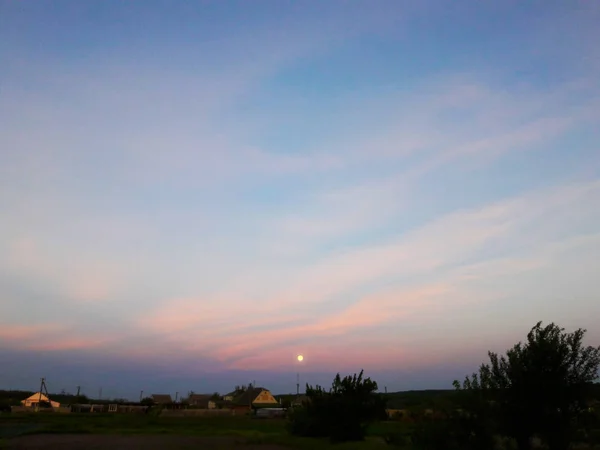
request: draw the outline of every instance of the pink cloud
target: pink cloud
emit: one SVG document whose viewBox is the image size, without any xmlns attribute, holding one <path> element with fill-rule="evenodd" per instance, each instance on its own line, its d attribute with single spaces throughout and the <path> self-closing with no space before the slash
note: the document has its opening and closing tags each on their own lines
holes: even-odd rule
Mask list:
<svg viewBox="0 0 600 450">
<path fill-rule="evenodd" d="M 47 324 L 17 325 L 3 324 L 0 328 L 0 339 L 6 343 L 11 347 L 26 350 L 35 350 L 58 351 L 80 349 L 87 349 L 98 348 L 113 343 L 118 340 L 118 336 L 97 336 L 92 333 L 87 336 L 65 325 L 53 323 Z"/>
<path fill-rule="evenodd" d="M 555 217 L 573 218 L 588 197 L 600 189 L 600 182 L 593 181 L 542 191 L 489 205 L 484 208 L 457 212 L 438 219 L 392 242 L 335 255 L 303 270 L 296 269 L 279 277 L 277 270 L 260 272 L 250 270 L 228 290 L 213 295 L 171 302 L 139 318 L 138 325 L 149 331 L 164 334 L 172 345 L 179 341 L 186 351 L 202 352 L 225 363 L 237 364 L 240 359 L 254 358 L 308 337 L 330 339 L 342 336 L 347 337 L 357 330 L 369 330 L 386 323 L 423 321 L 450 308 L 477 302 L 482 293 L 468 290 L 468 283 L 476 280 L 539 269 L 547 265 L 549 256 L 543 246 L 548 237 L 539 228 L 536 236 L 532 236 L 522 227 L 546 217 L 549 212 Z M 319 313 L 315 307 L 332 297 L 379 279 L 399 273 L 405 277 L 431 273 L 442 270 L 432 281 L 411 287 L 398 283 L 387 291 L 373 289 L 352 304 L 338 311 Z M 539 253 L 456 266 L 457 262 L 467 261 L 490 240 L 509 237 L 514 248 L 527 244 Z M 551 222 L 545 221 L 543 226 L 554 232 Z M 494 297 L 486 294 L 486 302 Z M 185 329 L 185 337 L 177 336 Z"/>
<path fill-rule="evenodd" d="M 43 282 L 50 282 L 55 285 L 61 290 L 61 294 L 76 302 L 83 301 L 99 301 L 109 299 L 122 285 L 120 280 L 119 265 L 114 263 L 104 262 L 98 259 L 92 260 L 80 250 L 77 256 L 77 260 L 56 258 L 56 249 L 44 244 L 42 239 L 25 236 L 13 239 L 9 244 L 9 251 L 4 260 L 0 262 L 4 264 L 8 272 L 25 273 L 30 277 Z M 67 252 L 68 248 L 62 248 L 62 253 Z"/>
<path fill-rule="evenodd" d="M 81 336 L 81 332 L 74 336 L 67 338 L 56 337 L 47 341 L 43 341 L 30 345 L 29 348 L 34 350 L 55 351 L 80 350 L 89 350 L 103 348 L 110 344 L 113 344 L 119 339 L 115 337 Z"/>
<path fill-rule="evenodd" d="M 540 191 L 475 209 L 453 213 L 387 242 L 330 256 L 308 267 L 276 268 L 263 267 L 251 268 L 242 276 L 229 282 L 230 288 L 216 293 L 165 301 L 132 318 L 133 332 L 150 338 L 143 344 L 129 344 L 125 335 L 116 335 L 107 340 L 64 327 L 51 332 L 52 328 L 13 328 L 15 338 L 11 339 L 11 346 L 26 348 L 31 345 L 26 336 L 43 337 L 45 348 L 50 350 L 92 348 L 116 348 L 119 342 L 123 347 L 119 352 L 139 358 L 151 358 L 155 355 L 177 353 L 207 357 L 229 367 L 261 368 L 286 366 L 284 356 L 309 352 L 320 365 L 336 362 L 339 355 L 344 355 L 348 368 L 358 361 L 362 341 L 351 341 L 355 334 L 366 342 L 367 333 L 377 333 L 377 327 L 392 323 L 424 324 L 433 317 L 440 317 L 451 308 L 477 301 L 479 293 L 469 291 L 469 281 L 512 272 L 537 269 L 545 264 L 549 256 L 539 248 L 552 234 L 563 229 L 562 216 L 568 223 L 579 214 L 590 214 L 588 198 L 593 198 L 600 187 L 600 182 L 593 181 Z M 512 246 L 529 245 L 541 253 L 521 258 L 481 262 L 457 268 L 491 240 L 510 236 Z M 390 290 L 373 287 L 352 304 L 335 310 L 328 310 L 326 304 L 329 298 L 382 279 L 389 279 Z M 382 351 L 364 359 L 374 367 L 403 348 L 399 335 L 391 339 L 400 346 L 385 347 L 388 337 L 376 335 L 371 343 Z M 396 273 L 407 279 L 428 275 L 428 281 L 406 285 L 407 281 L 392 282 Z M 427 363 L 404 349 L 403 361 L 418 365 Z M 520 232 L 540 220 L 544 221 L 535 236 Z M 310 342 L 322 338 L 330 344 L 323 348 Z M 434 348 L 430 354 L 441 358 Z M 30 242 L 22 247 L 30 252 Z M 337 343 L 342 338 L 347 344 Z M 419 344 L 424 348 L 433 345 Z"/>
<path fill-rule="evenodd" d="M 114 279 L 109 276 L 96 272 L 92 272 L 93 268 L 89 268 L 90 272 L 84 274 L 70 283 L 67 289 L 71 297 L 78 301 L 102 301 L 110 298 L 113 293 L 114 293 L 116 286 Z"/>
<path fill-rule="evenodd" d="M 217 330 L 221 335 L 250 328 L 258 328 L 291 323 L 303 319 L 301 315 L 286 314 L 285 318 L 265 314 L 261 312 L 246 311 L 245 306 L 240 306 L 239 301 L 243 299 L 239 297 L 225 298 L 221 295 L 203 297 L 191 298 L 171 299 L 164 301 L 158 309 L 147 314 L 141 315 L 135 320 L 136 326 L 148 331 L 169 334 L 176 334 L 183 330 L 192 331 L 197 336 L 210 336 Z M 235 304 L 243 310 L 239 315 L 235 309 Z"/>
<path fill-rule="evenodd" d="M 303 324 L 286 326 L 284 321 L 276 316 L 263 318 L 245 317 L 253 326 L 252 330 L 245 329 L 243 321 L 227 322 L 223 315 L 218 322 L 205 321 L 203 325 L 187 330 L 175 327 L 171 328 L 173 332 L 167 334 L 167 339 L 174 344 L 177 340 L 188 351 L 201 351 L 217 361 L 230 362 L 234 368 L 243 361 L 247 368 L 251 368 L 251 362 L 256 358 L 260 358 L 260 364 L 265 365 L 264 356 L 279 351 L 281 346 L 289 346 L 288 342 L 299 341 L 306 337 L 328 339 L 342 336 L 346 338 L 355 332 L 391 321 L 409 319 L 416 314 L 431 314 L 437 307 L 433 299 L 448 293 L 448 286 L 431 286 L 412 290 L 391 291 L 364 297 L 361 301 L 338 313 L 333 313 L 307 321 Z M 140 323 L 155 330 L 165 330 L 164 324 L 159 321 L 158 325 L 154 322 L 160 316 L 155 316 L 151 319 Z M 185 335 L 178 334 L 173 330 L 185 331 Z M 267 325 L 270 329 L 260 329 Z M 272 359 L 273 365 L 278 363 Z"/>
<path fill-rule="evenodd" d="M 425 367 L 445 360 L 451 355 L 460 354 L 461 349 L 442 345 L 441 349 L 438 341 L 416 343 L 409 340 L 404 341 L 394 336 L 380 334 L 374 335 L 357 331 L 335 338 L 325 337 L 318 343 L 295 345 L 286 345 L 258 350 L 241 356 L 230 363 L 230 367 L 241 370 L 268 370 L 287 372 L 298 372 L 337 371 L 351 373 L 364 369 L 368 371 Z M 302 363 L 295 360 L 296 354 L 301 354 L 305 357 Z"/>
<path fill-rule="evenodd" d="M 14 325 L 7 324 L 3 324 L 0 328 L 0 336 L 3 340 L 10 341 L 31 341 L 36 340 L 46 335 L 51 335 L 65 330 L 64 326 L 57 324 Z"/>
</svg>

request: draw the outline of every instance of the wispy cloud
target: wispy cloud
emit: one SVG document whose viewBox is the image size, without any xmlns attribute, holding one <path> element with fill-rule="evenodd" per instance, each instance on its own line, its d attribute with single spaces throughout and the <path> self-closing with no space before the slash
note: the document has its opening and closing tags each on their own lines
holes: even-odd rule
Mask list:
<svg viewBox="0 0 600 450">
<path fill-rule="evenodd" d="M 73 334 L 73 329 L 62 324 L 54 323 L 45 323 L 34 325 L 12 325 L 8 323 L 1 323 L 0 339 L 2 337 L 2 347 L 23 350 L 46 351 L 60 351 L 82 349 L 91 350 L 104 344 L 113 342 L 112 338 L 96 336 L 92 337 L 82 335 L 81 333 Z"/>
<path fill-rule="evenodd" d="M 216 6 L 199 14 L 167 12 L 179 26 L 167 34 L 147 35 L 117 6 L 115 12 L 127 33 L 114 29 L 114 46 L 96 42 L 99 31 L 87 8 L 64 12 L 73 26 L 66 45 L 53 20 L 38 21 L 32 11 L 10 10 L 10 25 L 0 28 L 0 54 L 12 62 L 2 72 L 0 99 L 0 309 L 3 345 L 26 353 L 40 347 L 59 355 L 69 352 L 109 353 L 140 364 L 160 356 L 166 361 L 193 360 L 195 370 L 291 370 L 394 369 L 401 363 L 414 368 L 452 359 L 466 361 L 468 352 L 514 336 L 542 316 L 578 326 L 586 325 L 596 312 L 598 258 L 600 86 L 597 48 L 580 42 L 597 42 L 596 7 L 549 7 L 532 22 L 529 10 L 510 11 L 503 6 L 450 9 L 434 1 L 408 7 L 389 1 L 374 7 L 340 2 L 249 11 L 243 22 Z M 138 17 L 141 24 L 164 23 L 151 7 Z M 503 16 L 513 31 L 509 37 L 492 25 Z M 308 356 L 304 367 L 293 366 L 296 353 Z M 435 30 L 436 39 L 423 34 L 423 23 Z M 559 28 L 562 41 L 549 44 Z M 569 308 L 560 304 L 559 297 L 568 296 Z"/>
<path fill-rule="evenodd" d="M 189 337 L 209 339 L 211 343 L 204 349 L 215 348 L 213 355 L 228 360 L 251 358 L 252 352 L 264 353 L 269 349 L 301 342 L 308 336 L 313 340 L 339 335 L 348 335 L 399 321 L 423 320 L 438 311 L 445 312 L 468 306 L 473 302 L 494 300 L 494 294 L 472 293 L 468 286 L 482 279 L 545 269 L 556 264 L 555 251 L 582 245 L 581 239 L 562 241 L 565 232 L 575 223 L 583 225 L 579 232 L 585 236 L 586 226 L 595 221 L 600 213 L 597 208 L 590 209 L 589 200 L 599 195 L 600 183 L 593 181 L 533 193 L 476 209 L 447 215 L 406 234 L 394 241 L 351 251 L 322 260 L 307 269 L 272 270 L 273 282 L 264 271 L 263 278 L 253 285 L 240 284 L 237 288 L 216 296 L 166 304 L 141 322 L 155 330 L 187 330 Z M 293 325 L 284 320 L 294 313 L 305 323 Z M 257 323 L 257 330 L 244 330 L 244 323 Z M 594 235 L 584 243 L 594 246 L 599 243 Z M 349 299 L 340 304 L 340 295 Z M 534 225 L 536 235 L 529 234 Z M 553 240 L 559 242 L 548 247 Z M 350 298 L 355 300 L 347 307 Z"/>
</svg>

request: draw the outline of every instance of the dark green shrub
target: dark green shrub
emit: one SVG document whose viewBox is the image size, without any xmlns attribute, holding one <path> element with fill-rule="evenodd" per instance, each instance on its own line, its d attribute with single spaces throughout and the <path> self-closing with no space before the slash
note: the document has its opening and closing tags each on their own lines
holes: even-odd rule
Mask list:
<svg viewBox="0 0 600 450">
<path fill-rule="evenodd" d="M 320 386 L 312 387 L 307 384 L 306 395 L 308 399 L 301 408 L 296 408 L 290 413 L 288 428 L 291 433 L 295 435 L 311 437 L 328 437 L 334 442 L 356 441 L 363 440 L 369 423 L 386 417 L 385 408 L 385 403 L 382 397 L 376 393 L 377 384 L 369 378 L 364 379 L 362 370 L 359 375 L 347 376 L 342 379 L 339 374 L 335 377 L 330 390 L 326 391 Z"/>
</svg>

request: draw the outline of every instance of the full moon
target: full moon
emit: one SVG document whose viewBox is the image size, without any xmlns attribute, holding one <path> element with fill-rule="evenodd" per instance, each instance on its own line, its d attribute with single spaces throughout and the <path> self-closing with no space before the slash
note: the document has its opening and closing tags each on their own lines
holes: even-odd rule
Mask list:
<svg viewBox="0 0 600 450">
<path fill-rule="evenodd" d="M 299 355 L 298 354 L 297 359 L 299 362 L 303 361 L 304 358 L 303 355 Z"/>
</svg>

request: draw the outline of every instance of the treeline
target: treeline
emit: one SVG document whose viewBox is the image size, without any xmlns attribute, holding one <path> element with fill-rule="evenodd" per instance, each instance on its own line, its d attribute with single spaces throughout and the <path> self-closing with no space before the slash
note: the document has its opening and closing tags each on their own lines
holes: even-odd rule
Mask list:
<svg viewBox="0 0 600 450">
<path fill-rule="evenodd" d="M 419 391 L 383 395 L 377 392 L 377 383 L 369 378 L 363 378 L 363 372 L 342 378 L 338 373 L 330 389 L 307 385 L 306 398 L 301 407 L 293 409 L 289 417 L 289 431 L 295 435 L 319 438 L 326 437 L 335 442 L 363 440 L 371 424 L 386 417 L 386 409 L 412 409 L 410 426 L 399 423 L 397 430 L 386 437 L 387 444 L 418 450 L 485 450 L 515 448 L 519 450 L 529 450 L 540 444 L 549 450 L 567 450 L 576 444 L 593 448 L 600 444 L 600 387 L 597 383 L 600 364 L 600 347 L 584 346 L 585 329 L 569 333 L 555 324 L 543 326 L 541 322 L 532 328 L 524 342 L 520 342 L 502 355 L 490 352 L 488 362 L 481 365 L 478 371 L 454 383 L 454 391 Z"/>
</svg>

